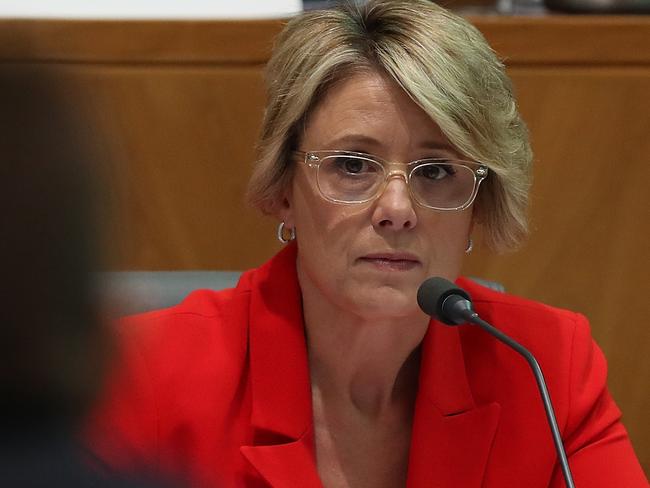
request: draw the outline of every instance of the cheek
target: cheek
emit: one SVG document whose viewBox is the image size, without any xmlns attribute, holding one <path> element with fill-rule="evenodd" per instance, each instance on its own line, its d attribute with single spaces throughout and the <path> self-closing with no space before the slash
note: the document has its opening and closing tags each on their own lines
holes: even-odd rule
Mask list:
<svg viewBox="0 0 650 488">
<path fill-rule="evenodd" d="M 329 228 L 332 224 L 331 222 L 332 218 L 326 207 L 321 204 L 322 198 L 317 194 L 312 191 L 305 185 L 296 184 L 294 187 L 294 198 L 292 204 L 295 224 L 298 242 L 301 247 L 317 245 L 318 246 L 330 235 Z"/>
<path fill-rule="evenodd" d="M 341 289 L 349 276 L 349 268 L 352 255 L 363 232 L 364 222 L 368 222 L 367 209 L 336 204 L 326 201 L 318 194 L 305 187 L 295 185 L 293 205 L 300 264 L 306 278 L 324 294 L 330 295 Z"/>
<path fill-rule="evenodd" d="M 427 231 L 425 235 L 426 245 L 429 249 L 427 254 L 430 258 L 427 268 L 430 276 L 441 276 L 454 281 L 460 273 L 471 228 L 472 216 L 470 209 L 459 213 L 440 214 L 433 217 L 431 221 L 426 222 Z"/>
<path fill-rule="evenodd" d="M 364 218 L 362 214 L 364 209 L 333 203 L 322 198 L 319 193 L 304 181 L 299 180 L 294 186 L 293 213 L 297 236 L 299 245 L 322 249 L 324 254 L 330 254 L 330 257 L 339 257 L 346 248 L 351 245 L 351 240 L 358 234 Z"/>
<path fill-rule="evenodd" d="M 333 247 L 338 244 L 332 237 L 334 233 L 333 229 L 336 225 L 335 214 L 321 197 L 301 185 L 294 185 L 294 198 L 292 203 L 297 242 L 299 250 L 299 260 L 304 271 L 310 276 L 312 281 L 322 281 L 324 272 L 331 263 L 330 253 L 334 251 Z"/>
</svg>

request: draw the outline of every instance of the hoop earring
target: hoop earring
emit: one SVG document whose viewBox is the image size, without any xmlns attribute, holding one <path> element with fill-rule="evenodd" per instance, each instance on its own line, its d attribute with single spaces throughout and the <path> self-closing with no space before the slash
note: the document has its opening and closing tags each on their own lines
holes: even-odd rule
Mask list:
<svg viewBox="0 0 650 488">
<path fill-rule="evenodd" d="M 471 237 L 468 240 L 467 246 L 464 253 L 469 254 L 472 252 L 473 248 L 473 241 Z"/>
<path fill-rule="evenodd" d="M 295 228 L 288 229 L 291 231 L 290 232 L 289 238 L 285 238 L 284 234 L 285 228 L 285 223 L 284 221 L 279 224 L 279 225 L 277 229 L 277 238 L 281 243 L 285 244 L 295 239 L 296 235 L 295 230 Z"/>
</svg>

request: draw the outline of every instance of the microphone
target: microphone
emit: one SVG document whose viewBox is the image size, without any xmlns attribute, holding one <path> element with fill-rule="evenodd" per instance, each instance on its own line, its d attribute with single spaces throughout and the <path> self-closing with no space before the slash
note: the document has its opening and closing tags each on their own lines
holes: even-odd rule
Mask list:
<svg viewBox="0 0 650 488">
<path fill-rule="evenodd" d="M 550 397 L 541 368 L 535 357 L 523 346 L 484 320 L 474 311 L 470 296 L 467 292 L 453 283 L 441 277 L 433 277 L 424 281 L 418 289 L 417 298 L 418 305 L 427 314 L 448 325 L 459 325 L 468 323 L 477 325 L 494 337 L 523 356 L 531 368 L 539 390 L 553 439 L 565 482 L 566 488 L 576 488 L 571 473 Z"/>
<path fill-rule="evenodd" d="M 470 321 L 466 314 L 471 314 L 473 310 L 469 294 L 446 279 L 438 277 L 433 277 L 424 281 L 418 289 L 417 298 L 418 305 L 426 314 L 434 317 L 448 325 L 459 325 Z"/>
</svg>

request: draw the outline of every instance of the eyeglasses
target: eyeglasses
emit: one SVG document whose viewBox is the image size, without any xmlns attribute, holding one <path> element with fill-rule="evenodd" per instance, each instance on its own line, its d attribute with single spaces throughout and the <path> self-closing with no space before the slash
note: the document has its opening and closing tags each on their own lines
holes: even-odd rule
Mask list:
<svg viewBox="0 0 650 488">
<path fill-rule="evenodd" d="M 405 163 L 390 163 L 369 154 L 346 151 L 330 150 L 326 151 L 294 152 L 304 158 L 304 163 L 317 171 L 316 176 L 317 187 L 324 198 L 334 203 L 357 204 L 368 202 L 380 196 L 390 178 L 401 177 L 407 184 L 411 196 L 420 206 L 441 211 L 456 211 L 465 209 L 471 205 L 477 195 L 480 184 L 487 176 L 489 168 L 478 163 L 444 158 L 428 158 Z"/>
</svg>

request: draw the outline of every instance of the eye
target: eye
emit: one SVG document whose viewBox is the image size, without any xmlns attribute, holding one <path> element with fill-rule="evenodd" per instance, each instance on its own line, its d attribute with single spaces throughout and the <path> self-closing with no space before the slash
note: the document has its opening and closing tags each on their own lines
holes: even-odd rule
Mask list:
<svg viewBox="0 0 650 488">
<path fill-rule="evenodd" d="M 352 175 L 358 175 L 362 174 L 373 173 L 377 171 L 377 168 L 369 161 L 358 157 L 348 156 L 337 156 L 334 160 L 334 164 L 338 171 L 345 174 Z"/>
<path fill-rule="evenodd" d="M 448 177 L 456 174 L 456 170 L 453 165 L 440 163 L 430 164 L 425 164 L 419 167 L 414 171 L 414 175 L 422 177 L 429 180 L 441 180 Z"/>
</svg>

